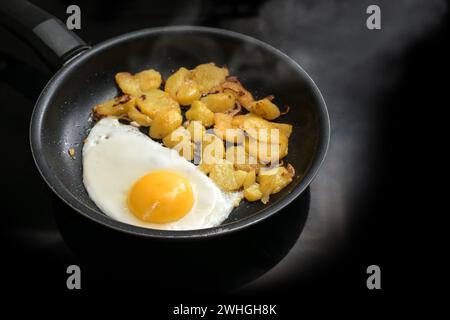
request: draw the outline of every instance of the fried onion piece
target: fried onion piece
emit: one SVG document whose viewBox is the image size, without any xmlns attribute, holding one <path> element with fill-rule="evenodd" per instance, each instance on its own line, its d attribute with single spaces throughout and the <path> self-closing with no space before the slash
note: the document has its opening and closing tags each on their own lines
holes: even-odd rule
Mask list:
<svg viewBox="0 0 450 320">
<path fill-rule="evenodd" d="M 225 93 L 230 93 L 234 95 L 236 99 L 240 104 L 242 106 L 249 111 L 250 111 L 253 104 L 255 100 L 250 92 L 244 88 L 240 82 L 234 77 L 230 77 L 224 82 L 215 88 L 217 91 Z"/>
</svg>

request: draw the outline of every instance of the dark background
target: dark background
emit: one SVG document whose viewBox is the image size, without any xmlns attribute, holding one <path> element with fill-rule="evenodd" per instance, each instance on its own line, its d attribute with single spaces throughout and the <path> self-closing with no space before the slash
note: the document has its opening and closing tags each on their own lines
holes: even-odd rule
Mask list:
<svg viewBox="0 0 450 320">
<path fill-rule="evenodd" d="M 416 291 L 423 275 L 419 264 L 428 255 L 422 232 L 434 207 L 421 186 L 428 181 L 425 167 L 434 141 L 428 137 L 439 117 L 439 106 L 444 103 L 447 48 L 447 6 L 445 1 L 274 1 L 210 1 L 202 0 L 180 1 L 76 1 L 36 0 L 32 1 L 64 21 L 67 17 L 65 10 L 69 4 L 79 4 L 82 12 L 82 28 L 76 33 L 87 42 L 93 45 L 114 36 L 142 28 L 178 24 L 203 25 L 229 29 L 256 37 L 280 49 L 294 59 L 309 73 L 321 90 L 327 103 L 331 120 L 331 144 L 322 170 L 305 195 L 259 229 L 252 230 L 236 239 L 206 245 L 216 247 L 215 253 L 208 252 L 214 261 L 189 265 L 189 253 L 166 270 L 171 257 L 156 254 L 154 264 L 163 266 L 147 273 L 144 264 L 138 268 L 115 268 L 100 259 L 86 258 L 69 239 L 77 236 L 64 234 L 64 225 L 77 223 L 50 191 L 40 177 L 33 163 L 28 143 L 28 126 L 33 103 L 52 73 L 27 46 L 0 28 L 0 99 L 2 106 L 2 196 L 1 247 L 2 289 L 23 294 L 32 291 L 80 295 L 92 292 L 131 292 L 135 289 L 148 289 L 159 303 L 155 309 L 165 315 L 169 306 L 179 303 L 203 303 L 236 302 L 279 303 L 284 313 L 308 307 L 311 300 L 325 305 L 330 301 L 356 301 L 372 307 L 381 302 L 395 304 L 395 298 Z M 66 267 L 71 264 L 81 264 L 83 289 L 79 292 L 70 292 L 65 288 Z M 381 7 L 382 30 L 366 29 L 366 7 L 374 3 Z M 366 268 L 373 263 L 381 267 L 381 291 L 366 289 Z M 169 279 L 182 268 L 191 279 L 182 285 Z M 76 229 L 80 239 L 88 231 Z M 119 246 L 124 246 L 123 242 L 111 240 Z"/>
</svg>

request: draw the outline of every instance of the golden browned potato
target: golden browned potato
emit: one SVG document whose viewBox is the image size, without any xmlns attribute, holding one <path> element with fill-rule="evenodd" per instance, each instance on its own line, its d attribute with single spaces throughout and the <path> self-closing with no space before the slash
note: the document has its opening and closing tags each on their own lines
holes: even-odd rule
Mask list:
<svg viewBox="0 0 450 320">
<path fill-rule="evenodd" d="M 183 139 L 178 143 L 173 146 L 172 149 L 176 150 L 182 156 L 187 160 L 191 161 L 193 159 L 194 155 L 194 144 L 188 139 Z"/>
<path fill-rule="evenodd" d="M 213 134 L 206 133 L 203 138 L 201 145 L 202 151 L 202 157 L 201 162 L 207 164 L 211 164 L 217 162 L 217 159 L 223 159 L 225 154 L 225 150 L 224 145 L 222 140 Z"/>
<path fill-rule="evenodd" d="M 168 78 L 165 85 L 165 91 L 174 99 L 184 106 L 190 105 L 194 100 L 200 99 L 201 95 L 200 89 L 198 84 L 191 79 L 191 73 L 187 68 L 182 67 Z"/>
<path fill-rule="evenodd" d="M 232 116 L 228 114 L 222 113 L 214 113 L 214 133 L 223 140 L 225 140 L 234 143 L 242 143 L 244 136 L 244 132 L 240 129 L 232 125 Z"/>
<path fill-rule="evenodd" d="M 164 89 L 173 99 L 177 100 L 177 93 L 181 85 L 188 79 L 190 75 L 190 71 L 187 69 L 183 67 L 181 67 L 166 80 Z"/>
<path fill-rule="evenodd" d="M 250 156 L 249 157 L 248 155 L 249 159 L 254 159 L 256 160 L 250 160 L 247 162 L 242 164 L 238 163 L 235 163 L 234 166 L 236 170 L 242 170 L 248 172 L 252 171 L 253 170 L 257 172 L 259 172 L 261 165 L 258 163 L 257 163 L 256 159 Z"/>
<path fill-rule="evenodd" d="M 181 114 L 177 110 L 173 109 L 167 109 L 160 112 L 156 115 L 150 128 L 149 133 L 150 137 L 157 139 L 161 139 L 169 134 L 181 125 L 183 120 Z"/>
<path fill-rule="evenodd" d="M 280 144 L 279 155 L 279 159 L 283 159 L 288 153 L 288 138 L 282 135 L 280 135 Z"/>
<path fill-rule="evenodd" d="M 199 169 L 203 172 L 208 175 L 211 171 L 215 164 L 215 162 L 213 163 L 200 162 L 200 164 L 198 166 Z"/>
<path fill-rule="evenodd" d="M 236 190 L 240 189 L 242 187 L 245 180 L 248 174 L 246 171 L 242 170 L 235 170 L 234 172 L 234 176 L 236 184 Z"/>
<path fill-rule="evenodd" d="M 273 134 L 279 133 L 279 129 L 271 131 L 272 127 L 270 122 L 258 116 L 252 115 L 245 118 L 240 126 L 246 133 L 254 139 L 270 143 Z"/>
<path fill-rule="evenodd" d="M 164 145 L 175 150 L 179 152 L 179 154 L 188 160 L 192 160 L 194 155 L 194 146 L 190 139 L 190 135 L 188 131 L 184 127 L 180 126 L 169 134 L 163 138 Z"/>
<path fill-rule="evenodd" d="M 245 171 L 235 171 L 232 163 L 228 161 L 224 160 L 213 165 L 209 173 L 209 177 L 224 191 L 235 191 L 241 188 L 245 178 L 247 174 Z"/>
<path fill-rule="evenodd" d="M 128 72 L 120 72 L 115 75 L 116 81 L 119 87 L 124 93 L 132 95 L 137 97 L 153 89 L 159 88 L 161 84 L 162 80 L 160 73 L 152 69 L 147 70 L 134 74 L 134 75 Z"/>
<path fill-rule="evenodd" d="M 227 160 L 233 163 L 246 163 L 248 160 L 248 155 L 242 145 L 239 145 L 235 146 L 231 146 L 226 150 L 225 157 Z"/>
<path fill-rule="evenodd" d="M 135 74 L 134 77 L 137 81 L 139 84 L 140 91 L 144 93 L 150 90 L 158 88 L 161 86 L 162 78 L 160 73 L 152 69 L 148 69 L 150 70 L 145 70 Z"/>
<path fill-rule="evenodd" d="M 192 103 L 192 104 L 190 108 L 186 113 L 186 118 L 189 120 L 194 120 L 201 121 L 201 122 L 205 127 L 209 127 L 213 125 L 214 123 L 214 113 L 206 107 L 206 105 L 202 102 L 198 100 L 197 100 Z"/>
<path fill-rule="evenodd" d="M 232 125 L 235 127 L 241 127 L 245 120 L 253 116 L 251 113 L 246 113 L 248 114 L 241 115 L 237 115 L 233 116 L 232 121 Z"/>
<path fill-rule="evenodd" d="M 154 119 L 157 114 L 162 111 L 168 109 L 174 109 L 181 113 L 181 111 L 178 102 L 171 98 L 169 94 L 161 90 L 157 89 L 153 89 L 143 94 L 137 98 L 137 105 L 141 112 L 147 115 L 151 118 Z"/>
<path fill-rule="evenodd" d="M 288 168 L 282 167 L 277 167 L 265 170 L 261 170 L 258 175 L 257 180 L 260 185 L 260 189 L 262 193 L 262 200 L 266 201 L 265 204 L 269 200 L 269 196 L 272 194 L 277 193 L 287 186 L 291 182 L 295 172 L 292 166 L 288 165 Z"/>
<path fill-rule="evenodd" d="M 194 156 L 194 144 L 190 141 L 184 141 L 183 143 L 178 150 L 180 155 L 184 157 L 185 159 L 189 161 L 193 160 Z M 175 148 L 176 150 L 178 149 L 176 148 Z"/>
<path fill-rule="evenodd" d="M 256 171 L 254 170 L 250 170 L 252 171 L 248 171 L 243 183 L 243 185 L 244 189 L 248 188 L 256 182 Z"/>
<path fill-rule="evenodd" d="M 292 132 L 293 126 L 289 124 L 281 123 L 271 122 L 271 126 L 281 131 L 281 133 L 285 135 L 288 139 L 289 138 Z"/>
<path fill-rule="evenodd" d="M 117 84 L 122 91 L 123 93 L 131 95 L 137 96 L 141 94 L 140 90 L 139 85 L 131 73 L 127 72 L 120 72 L 115 75 L 115 79 Z"/>
<path fill-rule="evenodd" d="M 228 68 L 222 68 L 218 67 L 213 63 L 209 63 L 205 64 L 201 64 L 196 67 L 192 71 L 192 80 L 197 83 L 202 94 L 208 93 L 223 83 L 228 75 Z"/>
<path fill-rule="evenodd" d="M 244 130 L 248 136 L 255 140 L 269 144 L 278 144 L 282 145 L 281 149 L 284 151 L 279 153 L 282 154 L 287 151 L 288 137 L 284 134 L 289 129 L 285 126 L 273 127 L 274 122 L 270 122 L 257 116 L 249 116 L 244 118 L 241 122 L 240 128 Z"/>
<path fill-rule="evenodd" d="M 149 127 L 152 123 L 152 119 L 147 115 L 139 111 L 136 106 L 135 99 L 131 100 L 133 101 L 127 102 L 129 103 L 128 112 L 128 117 L 130 120 L 135 122 L 141 126 Z"/>
<path fill-rule="evenodd" d="M 201 121 L 188 121 L 186 125 L 186 128 L 190 134 L 191 141 L 195 142 L 199 142 L 202 141 L 206 130 L 204 126 L 202 125 Z"/>
<path fill-rule="evenodd" d="M 110 100 L 108 100 L 100 104 L 96 105 L 93 109 L 94 113 L 100 116 L 119 116 L 126 115 L 128 111 L 128 106 L 129 106 L 128 102 L 133 98 L 128 95 L 123 95 Z"/>
<path fill-rule="evenodd" d="M 183 83 L 180 87 L 176 94 L 178 102 L 183 106 L 187 106 L 191 104 L 194 101 L 200 99 L 201 95 L 201 93 L 199 89 L 197 84 L 191 81 L 186 81 L 188 82 Z"/>
<path fill-rule="evenodd" d="M 279 117 L 281 113 L 278 107 L 268 99 L 266 98 L 259 100 L 254 102 L 250 108 L 250 111 L 260 116 L 265 119 L 269 120 L 273 120 Z"/>
<path fill-rule="evenodd" d="M 253 157 L 257 158 L 259 162 L 265 164 L 278 161 L 282 159 L 287 155 L 288 151 L 288 146 L 287 139 L 283 138 L 281 144 L 272 144 L 254 139 L 250 137 L 245 137 L 244 144 L 245 149 L 248 154 Z M 280 135 L 281 138 L 285 136 Z"/>
<path fill-rule="evenodd" d="M 248 172 L 253 170 L 257 172 L 259 171 L 260 166 L 256 158 L 251 156 L 247 153 L 242 145 L 238 145 L 236 146 L 232 146 L 226 149 L 225 158 L 233 163 L 236 170 L 242 170 Z"/>
<path fill-rule="evenodd" d="M 162 141 L 165 146 L 169 148 L 173 148 L 180 143 L 186 140 L 190 140 L 190 135 L 189 133 L 184 127 L 180 126 L 163 138 Z"/>
<path fill-rule="evenodd" d="M 247 129 L 252 127 L 256 129 L 262 128 L 271 129 L 278 129 L 284 135 L 289 138 L 292 132 L 293 127 L 289 124 L 273 122 L 270 122 L 252 113 L 248 113 L 244 115 L 237 115 L 233 117 L 232 124 L 234 126 L 242 128 L 245 126 Z M 245 125 L 244 124 L 245 121 L 249 121 Z"/>
<path fill-rule="evenodd" d="M 265 161 L 268 156 L 266 153 L 262 156 L 260 151 L 266 151 L 266 149 L 262 150 L 260 150 L 259 142 L 256 140 L 252 138 L 247 136 L 246 138 L 245 136 L 244 142 L 243 144 L 246 152 L 253 157 L 257 159 L 262 163 L 266 164 L 271 160 Z"/>
<path fill-rule="evenodd" d="M 234 191 L 236 186 L 234 179 L 234 172 L 233 165 L 231 162 L 223 161 L 218 163 L 211 167 L 211 169 L 209 173 L 209 177 L 218 185 L 221 190 L 226 191 Z"/>
<path fill-rule="evenodd" d="M 229 111 L 233 109 L 235 105 L 235 97 L 233 94 L 229 93 L 213 93 L 215 94 L 210 94 L 202 98 L 201 100 L 212 112 L 217 113 L 223 113 Z"/>
<path fill-rule="evenodd" d="M 244 189 L 244 196 L 247 201 L 252 202 L 256 201 L 261 199 L 263 195 L 259 187 L 260 187 L 258 183 L 254 183 L 249 186 L 245 188 Z"/>
</svg>

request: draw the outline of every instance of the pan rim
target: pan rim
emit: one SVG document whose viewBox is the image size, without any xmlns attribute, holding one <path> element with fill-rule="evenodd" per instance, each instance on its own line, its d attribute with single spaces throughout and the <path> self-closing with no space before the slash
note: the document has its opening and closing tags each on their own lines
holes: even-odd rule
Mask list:
<svg viewBox="0 0 450 320">
<path fill-rule="evenodd" d="M 166 26 L 155 28 L 149 28 L 131 32 L 106 40 L 96 45 L 67 62 L 62 68 L 57 71 L 47 84 L 36 101 L 31 118 L 29 131 L 31 152 L 36 166 L 41 176 L 50 188 L 63 202 L 83 216 L 108 228 L 136 236 L 159 239 L 197 239 L 221 236 L 249 227 L 279 212 L 307 189 L 316 176 L 324 161 L 330 143 L 330 120 L 326 104 L 318 87 L 310 76 L 298 63 L 275 47 L 253 37 L 236 32 L 223 29 L 195 26 Z M 236 221 L 210 228 L 190 230 L 166 230 L 150 229 L 127 224 L 113 219 L 90 208 L 79 201 L 63 184 L 60 180 L 50 175 L 51 169 L 47 162 L 44 154 L 40 150 L 43 143 L 41 138 L 42 122 L 46 107 L 54 91 L 58 89 L 58 80 L 66 73 L 75 68 L 84 60 L 116 44 L 138 38 L 167 32 L 202 33 L 225 36 L 238 40 L 251 43 L 271 52 L 297 70 L 308 84 L 318 102 L 321 135 L 315 156 L 306 174 L 297 186 L 288 194 L 279 201 L 270 207 L 262 209 L 259 213 Z"/>
</svg>

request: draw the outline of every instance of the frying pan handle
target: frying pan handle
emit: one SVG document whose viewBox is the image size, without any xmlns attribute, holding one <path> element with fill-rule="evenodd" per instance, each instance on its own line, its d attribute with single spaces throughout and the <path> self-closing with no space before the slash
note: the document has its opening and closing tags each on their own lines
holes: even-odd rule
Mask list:
<svg viewBox="0 0 450 320">
<path fill-rule="evenodd" d="M 29 44 L 53 67 L 59 68 L 66 62 L 82 51 L 89 48 L 83 40 L 79 38 L 76 34 L 68 30 L 65 25 L 58 19 L 27 1 L 15 0 L 0 0 L 0 25 L 2 25 L 23 39 Z"/>
</svg>

